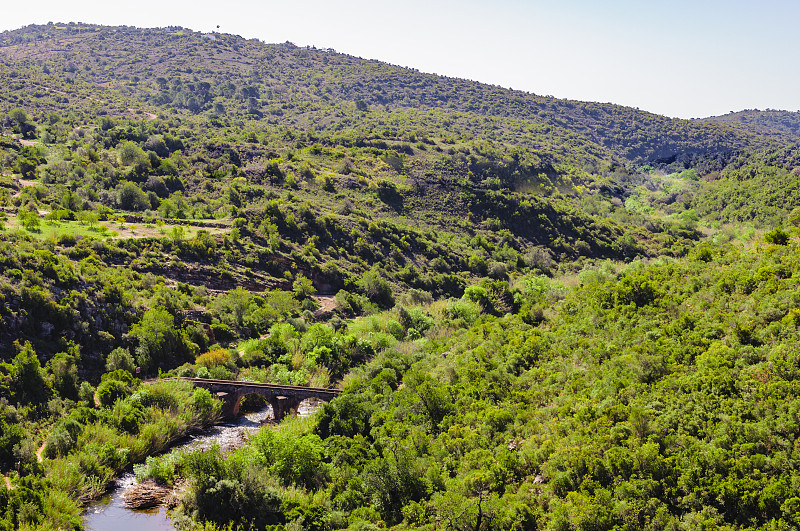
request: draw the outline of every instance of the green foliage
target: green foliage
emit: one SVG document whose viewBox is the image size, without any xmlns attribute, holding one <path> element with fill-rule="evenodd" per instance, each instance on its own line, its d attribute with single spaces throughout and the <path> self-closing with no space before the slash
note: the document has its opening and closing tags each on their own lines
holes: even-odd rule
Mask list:
<svg viewBox="0 0 800 531">
<path fill-rule="evenodd" d="M 365 273 L 359 281 L 358 285 L 363 294 L 373 303 L 382 308 L 391 308 L 394 304 L 394 300 L 391 287 L 385 279 L 380 274 L 378 270 L 374 269 Z"/>
<path fill-rule="evenodd" d="M 9 470 L 15 465 L 16 459 L 14 449 L 19 447 L 27 435 L 23 427 L 15 423 L 8 424 L 4 419 L 0 425 L 3 429 L 0 433 L 0 466 L 4 471 Z"/>
<path fill-rule="evenodd" d="M 221 321 L 229 326 L 245 330 L 247 335 L 262 333 L 267 330 L 278 317 L 288 315 L 296 305 L 296 301 L 289 298 L 282 300 L 273 294 L 265 300 L 252 294 L 240 287 L 227 293 L 219 295 L 209 306 L 216 314 Z"/>
<path fill-rule="evenodd" d="M 19 222 L 27 232 L 39 232 L 41 223 L 38 212 L 26 211 L 19 212 L 17 217 Z"/>
<path fill-rule="evenodd" d="M 412 307 L 410 308 L 400 307 L 397 312 L 398 320 L 399 324 L 408 332 L 413 329 L 420 333 L 424 333 L 434 326 L 435 322 L 433 318 L 421 307 Z"/>
<path fill-rule="evenodd" d="M 116 401 L 129 395 L 130 393 L 130 387 L 125 383 L 115 379 L 107 379 L 98 385 L 96 393 L 97 399 L 100 404 L 106 407 L 112 406 Z"/>
<path fill-rule="evenodd" d="M 106 360 L 106 372 L 114 372 L 118 370 L 123 370 L 128 372 L 133 376 L 136 367 L 134 358 L 127 349 L 119 347 L 113 350 L 108 356 Z"/>
<path fill-rule="evenodd" d="M 196 347 L 191 344 L 183 331 L 176 328 L 174 322 L 174 317 L 162 308 L 151 308 L 145 312 L 140 321 L 131 328 L 130 336 L 137 341 L 135 357 L 138 366 L 147 372 L 159 367 L 169 367 L 188 360 Z"/>
<path fill-rule="evenodd" d="M 270 472 L 287 484 L 294 484 L 308 488 L 320 487 L 325 480 L 326 472 L 322 462 L 323 451 L 321 440 L 317 435 L 311 434 L 298 437 L 294 436 L 284 436 L 270 430 L 263 430 L 251 440 L 251 445 L 268 468 Z"/>
<path fill-rule="evenodd" d="M 80 359 L 80 355 L 77 351 L 77 347 L 73 345 L 69 352 L 65 352 L 57 353 L 48 363 L 48 367 L 52 375 L 52 384 L 53 388 L 62 398 L 66 398 L 74 400 L 78 399 L 79 383 L 80 385 L 77 368 L 77 363 Z"/>
<path fill-rule="evenodd" d="M 314 295 L 317 291 L 309 279 L 302 275 L 300 275 L 294 280 L 292 287 L 296 297 L 300 300 L 304 300 Z"/>
<path fill-rule="evenodd" d="M 324 405 L 320 414 L 317 431 L 324 439 L 334 435 L 353 437 L 358 434 L 365 435 L 369 433 L 369 417 L 371 413 L 370 405 L 363 403 L 362 398 L 352 394 L 348 394 Z"/>
<path fill-rule="evenodd" d="M 211 450 L 192 452 L 184 454 L 181 460 L 181 466 L 192 482 L 192 488 L 184 498 L 184 505 L 196 519 L 222 525 L 231 525 L 238 528 L 246 523 L 259 528 L 284 523 L 281 498 L 277 490 L 269 482 L 262 469 L 255 463 L 245 463 L 235 460 L 223 460 L 218 447 Z"/>
<path fill-rule="evenodd" d="M 191 406 L 203 423 L 207 423 L 217 418 L 220 414 L 222 405 L 220 401 L 214 398 L 208 390 L 202 388 L 198 388 L 194 392 L 192 396 Z"/>
<path fill-rule="evenodd" d="M 57 425 L 50 433 L 45 444 L 44 453 L 48 458 L 52 459 L 65 456 L 74 449 L 77 443 L 82 427 L 78 422 L 73 419 L 69 419 Z"/>
<path fill-rule="evenodd" d="M 145 463 L 134 465 L 134 473 L 138 482 L 142 482 L 148 479 L 154 480 L 157 483 L 163 485 L 172 485 L 175 478 L 175 466 L 179 458 L 177 454 L 171 453 L 159 458 L 150 456 L 147 456 Z"/>
<path fill-rule="evenodd" d="M 385 351 L 351 376 L 345 394 L 324 405 L 313 426 L 322 440 L 284 439 L 281 433 L 267 430 L 257 436 L 251 449 L 279 481 L 323 493 L 335 508 L 349 513 L 351 525 L 368 522 L 425 525 L 442 518 L 472 529 L 487 521 L 516 522 L 519 526 L 598 529 L 663 528 L 705 518 L 732 529 L 775 525 L 793 503 L 794 469 L 773 466 L 784 459 L 764 444 L 764 434 L 781 424 L 788 442 L 794 438 L 791 415 L 797 370 L 793 347 L 797 322 L 793 281 L 787 273 L 800 259 L 797 249 L 785 245 L 759 255 L 731 247 L 711 249 L 713 260 L 663 260 L 646 266 L 634 265 L 617 273 L 605 266 L 581 277 L 583 285 L 558 296 L 564 299 L 537 329 L 514 315 L 478 320 L 439 338 L 403 347 L 405 352 Z M 521 297 L 545 305 L 556 289 L 547 278 L 529 277 L 518 282 Z M 440 310 L 451 321 L 468 312 L 477 317 L 478 305 L 470 300 L 451 300 Z M 762 308 L 748 323 L 726 313 L 731 304 L 751 304 L 758 299 Z M 307 348 L 334 344 L 330 330 L 319 327 L 300 342 Z M 706 312 L 674 318 L 674 308 L 705 304 Z M 378 316 L 366 318 L 357 333 L 380 329 Z M 758 401 L 758 414 L 751 414 L 752 396 L 772 396 L 771 401 Z M 469 291 L 489 297 L 490 289 L 483 288 Z M 399 307 L 398 323 L 410 319 Z M 324 447 L 323 462 L 313 448 Z M 240 458 L 254 460 L 252 452 Z"/>
<path fill-rule="evenodd" d="M 284 338 L 274 332 L 271 327 L 269 336 L 262 340 L 252 340 L 241 346 L 243 352 L 239 359 L 239 364 L 246 367 L 270 365 L 276 362 L 288 352 L 286 341 Z"/>
<path fill-rule="evenodd" d="M 780 528 L 796 525 L 796 403 L 798 298 L 792 272 L 798 268 L 795 243 L 787 229 L 768 230 L 761 245 L 745 222 L 764 228 L 798 225 L 797 118 L 792 113 L 747 111 L 711 120 L 676 120 L 620 106 L 555 99 L 418 72 L 322 50 L 267 44 L 230 35 L 71 24 L 34 26 L 3 33 L 0 49 L 0 101 L 14 103 L 0 114 L 0 159 L 5 175 L 0 198 L 6 207 L 0 253 L 0 466 L 17 472 L 14 491 L 0 490 L 1 528 L 75 528 L 79 523 L 77 504 L 100 494 L 113 475 L 219 415 L 221 403 L 208 391 L 168 381 L 137 387 L 135 370 L 320 385 L 343 379 L 344 395 L 325 405 L 303 433 L 263 432 L 249 448 L 224 459 L 216 450 L 168 462 L 146 461 L 147 475 L 171 482 L 176 473 L 190 478 L 183 513 L 212 527 L 321 529 L 358 528 L 559 529 Z M 36 464 L 35 449 L 46 438 L 47 467 Z M 641 259 L 634 267 L 603 261 Z M 736 239 L 755 243 L 754 251 L 737 247 Z M 324 297 L 337 292 L 333 311 Z"/>
<path fill-rule="evenodd" d="M 23 346 L 16 345 L 20 350 L 13 360 L 10 369 L 10 385 L 14 399 L 21 404 L 40 404 L 49 398 L 51 390 L 46 381 L 44 372 L 40 364 L 39 360 L 30 343 L 26 342 Z"/>
<path fill-rule="evenodd" d="M 779 227 L 764 234 L 764 240 L 768 243 L 779 245 L 785 245 L 788 243 L 790 236 L 786 231 Z"/>
<path fill-rule="evenodd" d="M 367 298 L 356 293 L 352 293 L 345 290 L 340 290 L 335 296 L 337 307 L 343 314 L 351 316 L 359 315 L 363 313 L 368 313 L 371 311 L 376 311 L 377 309 Z"/>
<path fill-rule="evenodd" d="M 132 211 L 141 211 L 150 208 L 151 204 L 146 193 L 134 183 L 130 182 L 126 182 L 120 187 L 118 198 L 118 202 L 121 209 Z"/>
</svg>

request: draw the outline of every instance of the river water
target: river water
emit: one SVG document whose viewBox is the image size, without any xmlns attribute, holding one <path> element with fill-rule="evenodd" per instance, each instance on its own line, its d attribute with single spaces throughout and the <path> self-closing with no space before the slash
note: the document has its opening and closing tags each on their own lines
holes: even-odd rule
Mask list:
<svg viewBox="0 0 800 531">
<path fill-rule="evenodd" d="M 109 494 L 89 505 L 84 513 L 83 524 L 86 531 L 173 531 L 174 527 L 167 516 L 165 507 L 161 507 L 145 510 L 134 510 L 126 508 L 124 504 L 124 493 L 137 483 L 133 473 L 126 473 L 116 481 L 116 485 Z M 173 447 L 173 451 L 191 449 L 195 450 L 209 448 L 213 445 L 219 445 L 223 452 L 241 446 L 248 433 L 258 431 L 265 422 L 273 418 L 271 405 L 259 411 L 242 415 L 234 422 L 209 428 L 202 434 L 192 437 L 190 441 Z M 307 399 L 298 407 L 298 415 L 304 417 L 313 413 L 323 403 Z"/>
</svg>

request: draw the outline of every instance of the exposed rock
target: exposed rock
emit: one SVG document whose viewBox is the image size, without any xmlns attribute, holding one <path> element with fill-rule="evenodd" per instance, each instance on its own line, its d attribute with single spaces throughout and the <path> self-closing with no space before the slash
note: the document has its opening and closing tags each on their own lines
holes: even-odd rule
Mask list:
<svg viewBox="0 0 800 531">
<path fill-rule="evenodd" d="M 126 507 L 132 509 L 143 509 L 156 507 L 166 502 L 172 493 L 172 489 L 168 487 L 161 485 L 150 479 L 129 488 L 124 494 L 124 502 Z"/>
<path fill-rule="evenodd" d="M 517 450 L 521 447 L 522 443 L 525 442 L 525 439 L 512 439 L 508 444 L 507 446 L 508 450 L 512 451 Z"/>
</svg>

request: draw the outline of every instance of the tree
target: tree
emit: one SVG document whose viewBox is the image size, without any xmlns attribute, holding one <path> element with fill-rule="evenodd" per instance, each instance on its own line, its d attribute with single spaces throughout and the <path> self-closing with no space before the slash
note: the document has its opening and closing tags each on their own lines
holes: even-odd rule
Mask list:
<svg viewBox="0 0 800 531">
<path fill-rule="evenodd" d="M 41 224 L 38 212 L 28 211 L 23 211 L 18 214 L 18 220 L 25 230 L 29 232 L 38 232 Z"/>
<path fill-rule="evenodd" d="M 94 227 L 99 221 L 100 217 L 98 213 L 94 211 L 81 211 L 78 215 L 79 222 L 89 225 L 90 229 Z"/>
<path fill-rule="evenodd" d="M 48 399 L 51 392 L 38 358 L 30 342 L 26 342 L 12 362 L 11 379 L 14 399 L 23 404 L 36 404 L 41 403 Z M 20 345 L 15 342 L 16 347 Z"/>
<path fill-rule="evenodd" d="M 248 98 L 247 105 L 247 114 L 260 115 L 260 102 L 256 98 Z"/>
<path fill-rule="evenodd" d="M 293 284 L 293 290 L 298 300 L 301 301 L 314 295 L 317 291 L 312 282 L 302 274 L 299 274 Z"/>
<path fill-rule="evenodd" d="M 13 450 L 27 435 L 23 427 L 16 423 L 8 424 L 4 421 L 0 421 L 0 469 L 8 470 L 13 466 L 15 459 Z"/>
<path fill-rule="evenodd" d="M 98 400 L 103 407 L 111 407 L 117 400 L 130 394 L 130 389 L 128 385 L 116 379 L 107 379 L 100 383 L 97 389 L 97 393 Z"/>
<path fill-rule="evenodd" d="M 191 406 L 199 418 L 206 421 L 215 417 L 221 412 L 221 402 L 214 397 L 208 390 L 202 388 L 198 388 L 193 392 Z"/>
<path fill-rule="evenodd" d="M 121 208 L 125 210 L 140 211 L 150 208 L 151 205 L 147 194 L 133 182 L 128 181 L 121 186 L 118 193 L 118 202 Z"/>
<path fill-rule="evenodd" d="M 158 157 L 165 157 L 169 155 L 169 150 L 166 144 L 162 135 L 151 135 L 147 140 L 144 145 L 144 149 L 155 152 Z"/>
<path fill-rule="evenodd" d="M 215 311 L 221 321 L 230 326 L 238 328 L 266 328 L 270 323 L 263 322 L 267 315 L 259 311 L 263 303 L 263 299 L 255 296 L 243 288 L 239 287 L 226 293 L 221 294 L 208 306 Z"/>
<path fill-rule="evenodd" d="M 135 370 L 135 362 L 133 357 L 130 353 L 128 349 L 120 347 L 113 350 L 109 355 L 106 361 L 106 371 L 110 372 L 118 370 L 124 370 L 134 375 Z"/>
<path fill-rule="evenodd" d="M 77 361 L 80 356 L 77 345 L 71 344 L 68 352 L 62 352 L 55 355 L 48 363 L 49 368 L 52 375 L 53 388 L 58 392 L 61 397 L 76 400 L 78 397 L 78 382 Z"/>
<path fill-rule="evenodd" d="M 26 179 L 34 179 L 38 163 L 36 160 L 29 157 L 21 156 L 14 161 L 13 169 Z"/>
<path fill-rule="evenodd" d="M 483 311 L 488 311 L 491 307 L 491 303 L 487 289 L 477 285 L 473 285 L 466 288 L 462 299 L 476 303 L 480 306 Z"/>
<path fill-rule="evenodd" d="M 788 215 L 787 219 L 792 225 L 797 227 L 800 226 L 800 207 L 795 207 Z"/>
<path fill-rule="evenodd" d="M 175 328 L 173 316 L 162 307 L 148 309 L 142 317 L 141 321 L 132 327 L 130 335 L 137 343 L 135 354 L 136 362 L 145 370 L 151 370 L 157 367 L 171 367 L 177 365 L 181 362 L 192 361 L 192 349 L 182 331 Z"/>
<path fill-rule="evenodd" d="M 13 129 L 15 132 L 20 134 L 27 138 L 32 137 L 35 130 L 35 126 L 28 122 L 29 118 L 24 110 L 18 108 L 10 111 L 9 116 L 14 125 Z"/>
<path fill-rule="evenodd" d="M 275 312 L 281 316 L 288 316 L 293 314 L 299 310 L 300 305 L 291 292 L 280 290 L 272 290 L 266 297 L 266 301 L 267 305 L 274 309 Z"/>
<path fill-rule="evenodd" d="M 149 158 L 143 149 L 137 144 L 135 142 L 127 141 L 122 144 L 119 148 L 118 153 L 120 164 L 127 166 L 149 166 Z"/>
<path fill-rule="evenodd" d="M 779 245 L 786 245 L 790 238 L 790 234 L 780 227 L 778 227 L 764 234 L 764 240 L 768 243 Z"/>
<path fill-rule="evenodd" d="M 376 268 L 365 273 L 358 283 L 361 290 L 367 297 L 372 302 L 383 308 L 391 308 L 395 302 L 392 293 L 392 289 L 389 284 Z"/>
<path fill-rule="evenodd" d="M 345 394 L 332 401 L 324 404 L 318 416 L 319 422 L 314 432 L 325 438 L 335 435 L 346 437 L 353 437 L 359 434 L 368 435 L 370 430 L 370 418 L 372 411 L 371 403 L 354 394 Z"/>
<path fill-rule="evenodd" d="M 186 231 L 182 225 L 174 225 L 170 232 L 169 236 L 172 241 L 174 245 L 178 245 L 185 240 L 186 236 Z"/>
<path fill-rule="evenodd" d="M 17 123 L 17 128 L 27 124 L 28 118 L 26 112 L 22 109 L 17 108 L 10 111 L 9 116 L 13 122 Z"/>
<path fill-rule="evenodd" d="M 66 189 L 61 198 L 61 205 L 66 209 L 72 211 L 77 211 L 81 210 L 82 202 L 82 198 L 76 193 Z"/>
</svg>

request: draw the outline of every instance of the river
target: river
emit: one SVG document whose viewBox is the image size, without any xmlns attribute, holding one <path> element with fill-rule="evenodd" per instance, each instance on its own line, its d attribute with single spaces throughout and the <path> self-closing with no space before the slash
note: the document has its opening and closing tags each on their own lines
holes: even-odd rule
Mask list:
<svg viewBox="0 0 800 531">
<path fill-rule="evenodd" d="M 118 479 L 112 491 L 102 498 L 91 503 L 84 512 L 83 524 L 86 531 L 173 531 L 174 528 L 166 513 L 166 509 L 162 507 L 146 510 L 133 510 L 125 507 L 123 498 L 126 490 L 137 484 L 133 473 L 128 472 Z M 268 406 L 259 411 L 242 415 L 233 423 L 214 426 L 200 435 L 194 436 L 187 442 L 173 447 L 172 451 L 186 449 L 204 449 L 216 444 L 224 451 L 239 447 L 248 433 L 255 432 L 268 420 L 272 418 L 272 407 Z M 323 403 L 307 400 L 298 407 L 298 413 L 302 418 L 311 414 Z"/>
</svg>

